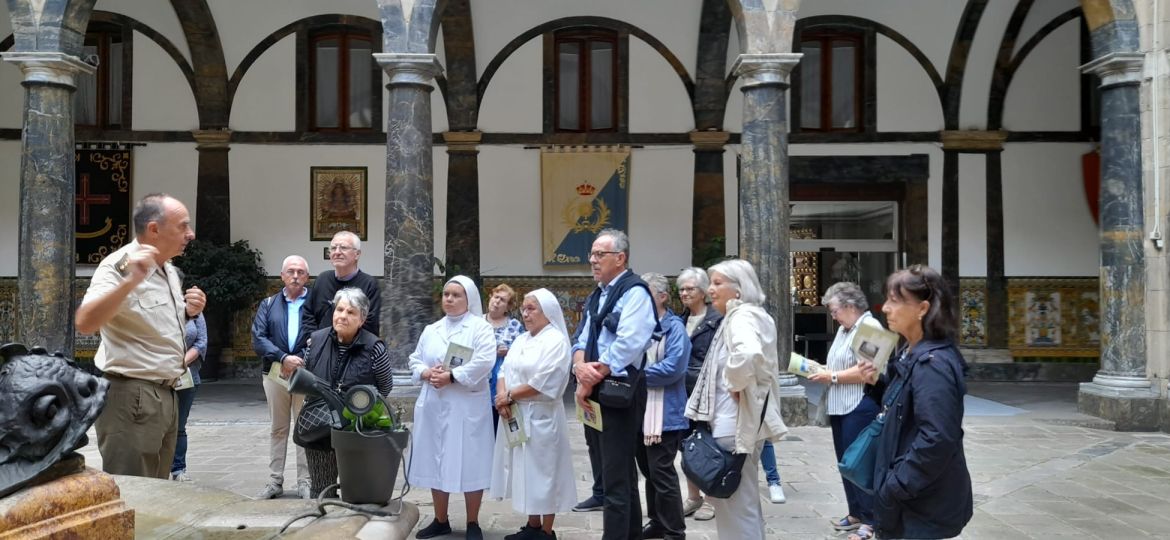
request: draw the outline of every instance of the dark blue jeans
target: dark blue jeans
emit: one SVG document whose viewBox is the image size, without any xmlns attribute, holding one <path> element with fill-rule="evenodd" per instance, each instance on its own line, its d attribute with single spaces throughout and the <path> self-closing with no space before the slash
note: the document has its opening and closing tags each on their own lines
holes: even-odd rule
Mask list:
<svg viewBox="0 0 1170 540">
<path fill-rule="evenodd" d="M 194 387 L 177 392 L 178 404 L 178 417 L 177 436 L 175 453 L 171 469 L 172 473 L 186 470 L 186 455 L 188 442 L 186 430 L 186 426 L 190 410 L 191 410 L 198 385 Z"/>
<path fill-rule="evenodd" d="M 768 485 L 777 485 L 781 484 L 781 478 L 779 474 L 776 459 L 775 449 L 771 441 L 765 440 L 760 456 L 761 465 L 765 473 Z"/>
<path fill-rule="evenodd" d="M 838 461 L 863 429 L 871 423 L 878 413 L 878 405 L 868 397 L 864 396 L 854 410 L 845 415 L 829 415 L 835 450 Z M 843 483 L 848 505 L 849 515 L 860 519 L 862 523 L 873 525 L 873 500 L 871 496 L 843 478 Z"/>
</svg>

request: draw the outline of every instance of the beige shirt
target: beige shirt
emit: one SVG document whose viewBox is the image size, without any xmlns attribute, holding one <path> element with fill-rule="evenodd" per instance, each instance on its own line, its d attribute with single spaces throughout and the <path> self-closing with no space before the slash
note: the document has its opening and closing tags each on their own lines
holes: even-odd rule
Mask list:
<svg viewBox="0 0 1170 540">
<path fill-rule="evenodd" d="M 168 261 L 162 268 L 155 266 L 149 271 L 145 280 L 129 293 L 114 316 L 100 328 L 101 342 L 93 359 L 99 369 L 129 377 L 148 379 L 175 379 L 184 372 L 183 359 L 186 348 L 184 343 L 185 307 L 182 286 L 175 268 Z M 124 255 L 138 250 L 140 244 L 135 240 L 103 259 L 96 269 L 82 302 L 84 304 L 111 291 L 127 278 L 114 268 Z"/>
</svg>

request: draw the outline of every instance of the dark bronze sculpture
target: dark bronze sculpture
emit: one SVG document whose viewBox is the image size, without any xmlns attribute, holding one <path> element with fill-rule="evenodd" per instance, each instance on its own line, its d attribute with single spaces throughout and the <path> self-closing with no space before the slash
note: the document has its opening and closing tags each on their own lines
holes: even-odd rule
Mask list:
<svg viewBox="0 0 1170 540">
<path fill-rule="evenodd" d="M 27 486 L 51 480 L 54 475 L 49 469 L 64 459 L 77 456 L 74 451 L 89 443 L 85 432 L 96 421 L 105 403 L 108 381 L 87 372 L 59 353 L 51 355 L 41 348 L 28 349 L 19 343 L 0 346 L 0 498 Z"/>
</svg>

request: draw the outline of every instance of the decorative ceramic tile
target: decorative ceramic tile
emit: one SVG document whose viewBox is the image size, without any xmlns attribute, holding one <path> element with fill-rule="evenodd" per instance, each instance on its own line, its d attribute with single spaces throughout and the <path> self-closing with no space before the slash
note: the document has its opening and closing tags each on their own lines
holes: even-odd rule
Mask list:
<svg viewBox="0 0 1170 540">
<path fill-rule="evenodd" d="M 1030 291 L 1025 293 L 1025 341 L 1027 345 L 1034 347 L 1052 347 L 1061 345 L 1061 297 L 1060 292 L 1036 292 Z"/>
<path fill-rule="evenodd" d="M 961 316 L 960 329 L 960 345 L 967 347 L 982 347 L 987 345 L 987 312 L 985 279 L 960 279 L 960 312 Z"/>
<path fill-rule="evenodd" d="M 1097 278 L 1008 278 L 1008 293 L 1009 346 L 1014 356 L 1028 356 L 1097 357 L 1100 353 L 1099 320 L 1099 283 Z"/>
</svg>

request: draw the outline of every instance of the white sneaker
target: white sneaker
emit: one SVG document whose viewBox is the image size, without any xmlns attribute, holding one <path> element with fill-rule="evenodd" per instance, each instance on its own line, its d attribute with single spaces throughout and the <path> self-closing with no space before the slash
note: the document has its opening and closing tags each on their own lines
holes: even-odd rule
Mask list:
<svg viewBox="0 0 1170 540">
<path fill-rule="evenodd" d="M 171 473 L 170 478 L 172 481 L 183 482 L 192 482 L 193 480 L 187 473 L 185 470 L 182 470 Z"/>
<path fill-rule="evenodd" d="M 273 483 L 269 483 L 264 487 L 260 493 L 255 496 L 255 499 L 264 500 L 280 497 L 283 493 L 282 486 Z"/>
<path fill-rule="evenodd" d="M 770 501 L 774 504 L 782 504 L 786 502 L 786 497 L 781 484 L 774 484 L 769 486 Z"/>
</svg>

